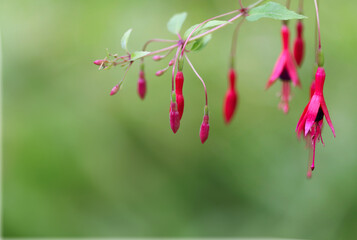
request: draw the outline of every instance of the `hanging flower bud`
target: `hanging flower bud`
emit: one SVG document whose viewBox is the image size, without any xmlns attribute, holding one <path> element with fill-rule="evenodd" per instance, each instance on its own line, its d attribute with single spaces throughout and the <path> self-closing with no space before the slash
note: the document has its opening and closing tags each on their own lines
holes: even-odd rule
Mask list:
<svg viewBox="0 0 357 240">
<path fill-rule="evenodd" d="M 178 111 L 178 107 L 177 106 L 175 93 L 172 93 L 172 100 L 170 106 L 170 125 L 173 132 L 176 133 L 178 130 L 180 126 L 180 116 Z"/>
<path fill-rule="evenodd" d="M 184 82 L 184 76 L 182 72 L 180 71 L 178 72 L 177 72 L 175 80 L 176 87 L 175 91 L 176 93 L 176 97 L 178 109 L 180 115 L 180 119 L 181 119 L 183 114 L 184 108 L 184 99 L 182 91 Z"/>
<path fill-rule="evenodd" d="M 164 57 L 160 55 L 155 55 L 155 57 L 154 55 L 152 59 L 155 61 L 159 61 Z"/>
<path fill-rule="evenodd" d="M 144 74 L 145 73 L 141 70 L 139 74 L 138 87 L 138 93 L 141 99 L 144 99 L 146 94 L 146 82 Z"/>
<path fill-rule="evenodd" d="M 301 66 L 303 61 L 305 48 L 305 45 L 303 37 L 303 24 L 301 20 L 299 20 L 296 27 L 297 33 L 297 35 L 294 44 L 294 55 L 296 62 L 299 67 Z"/>
<path fill-rule="evenodd" d="M 234 69 L 230 69 L 229 72 L 228 76 L 229 80 L 229 87 L 227 91 L 225 96 L 224 107 L 223 106 L 224 112 L 224 119 L 227 124 L 230 122 L 235 112 L 236 106 L 237 106 L 238 96 L 237 92 L 235 88 L 236 82 L 236 73 Z"/>
<path fill-rule="evenodd" d="M 208 138 L 209 132 L 209 119 L 208 110 L 208 106 L 205 106 L 205 111 L 202 124 L 201 123 L 200 132 L 199 136 L 200 135 L 201 142 L 203 145 Z"/>
<path fill-rule="evenodd" d="M 115 85 L 112 89 L 110 93 L 110 97 L 111 96 L 115 94 L 119 91 L 120 88 L 120 84 L 116 84 L 118 85 Z"/>
</svg>

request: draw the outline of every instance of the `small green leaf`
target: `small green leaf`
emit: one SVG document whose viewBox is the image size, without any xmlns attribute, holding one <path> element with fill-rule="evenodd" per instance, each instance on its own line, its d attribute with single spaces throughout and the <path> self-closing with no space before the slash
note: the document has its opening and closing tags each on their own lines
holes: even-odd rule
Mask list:
<svg viewBox="0 0 357 240">
<path fill-rule="evenodd" d="M 197 29 L 196 30 L 191 36 L 192 37 L 193 37 L 201 33 L 205 30 L 209 30 L 207 29 L 212 28 L 226 23 L 230 23 L 227 21 L 213 20 L 204 24 Z M 184 39 L 187 39 L 190 34 L 199 24 L 197 24 L 192 26 L 185 32 L 184 36 Z"/>
<path fill-rule="evenodd" d="M 254 8 L 253 9 L 249 11 L 249 15 L 246 19 L 250 21 L 255 21 L 260 19 L 261 18 L 270 18 L 279 20 L 283 20 L 300 19 L 306 18 L 306 16 L 301 15 L 289 10 L 284 6 L 274 2 L 269 2 L 261 6 Z"/>
<path fill-rule="evenodd" d="M 179 33 L 184 22 L 187 16 L 187 14 L 186 12 L 182 12 L 184 13 L 176 14 L 169 20 L 169 21 L 167 25 L 169 31 L 173 33 L 173 34 L 177 34 Z"/>
<path fill-rule="evenodd" d="M 210 34 L 206 36 L 201 38 L 194 42 L 192 47 L 191 50 L 192 51 L 199 51 L 203 49 L 208 43 L 211 40 L 212 36 L 211 34 Z"/>
<path fill-rule="evenodd" d="M 129 29 L 129 30 L 125 32 L 121 40 L 121 44 L 123 49 L 127 51 L 128 51 L 127 46 L 128 40 L 130 35 L 132 31 L 132 29 Z"/>
<path fill-rule="evenodd" d="M 149 54 L 151 52 L 145 51 L 137 51 L 131 54 L 131 59 L 129 60 L 134 61 L 145 56 Z"/>
</svg>

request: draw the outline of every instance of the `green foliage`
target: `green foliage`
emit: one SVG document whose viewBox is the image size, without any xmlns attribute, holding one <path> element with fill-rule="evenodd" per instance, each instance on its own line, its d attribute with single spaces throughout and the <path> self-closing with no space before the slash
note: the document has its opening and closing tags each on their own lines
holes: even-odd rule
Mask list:
<svg viewBox="0 0 357 240">
<path fill-rule="evenodd" d="M 135 52 L 131 54 L 131 61 L 134 61 L 145 56 L 149 54 L 151 52 L 145 51 L 135 51 Z"/>
<path fill-rule="evenodd" d="M 199 51 L 203 49 L 208 43 L 211 39 L 212 38 L 212 34 L 210 34 L 206 36 L 201 38 L 194 42 L 193 47 L 192 45 L 191 51 Z"/>
<path fill-rule="evenodd" d="M 121 45 L 124 50 L 128 51 L 127 46 L 128 40 L 132 31 L 132 29 L 130 29 L 126 31 L 123 36 L 121 40 Z"/>
<path fill-rule="evenodd" d="M 246 20 L 252 21 L 256 21 L 262 18 L 270 18 L 279 20 L 283 20 L 302 19 L 307 17 L 296 13 L 293 11 L 289 10 L 284 6 L 274 2 L 269 2 L 261 6 L 254 8 L 253 9 L 249 11 L 249 15 Z"/>
<path fill-rule="evenodd" d="M 180 31 L 185 20 L 187 16 L 187 13 L 185 12 L 177 14 L 176 14 L 171 18 L 167 24 L 167 27 L 170 32 L 174 34 L 178 34 Z"/>
</svg>

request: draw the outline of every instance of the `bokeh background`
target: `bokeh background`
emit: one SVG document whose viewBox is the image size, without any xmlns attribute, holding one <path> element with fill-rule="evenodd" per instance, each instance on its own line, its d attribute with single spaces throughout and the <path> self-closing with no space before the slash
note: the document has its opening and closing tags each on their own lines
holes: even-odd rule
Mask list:
<svg viewBox="0 0 357 240">
<path fill-rule="evenodd" d="M 314 57 L 314 10 L 312 1 L 305 1 L 307 55 L 300 73 L 303 89 L 294 89 L 290 113 L 286 116 L 277 109 L 280 81 L 267 92 L 263 89 L 281 49 L 280 22 L 268 19 L 243 24 L 239 40 L 237 64 L 240 98 L 239 111 L 231 125 L 225 126 L 222 115 L 222 104 L 227 85 L 228 55 L 234 26 L 227 27 L 215 33 L 211 42 L 201 53 L 191 53 L 191 60 L 206 81 L 209 95 L 211 131 L 208 141 L 202 146 L 198 134 L 203 114 L 204 98 L 202 85 L 186 64 L 185 70 L 185 112 L 179 133 L 173 135 L 169 126 L 168 112 L 170 97 L 170 73 L 158 79 L 153 73 L 167 64 L 146 60 L 147 96 L 144 102 L 140 100 L 136 91 L 139 65 L 135 65 L 130 72 L 121 92 L 112 98 L 108 94 L 123 74 L 122 68 L 99 72 L 91 61 L 104 57 L 106 48 L 115 53 L 123 53 L 120 47 L 121 36 L 129 28 L 134 28 L 128 48 L 139 51 L 145 41 L 152 38 L 176 39 L 166 30 L 166 22 L 174 13 L 185 11 L 189 14 L 184 29 L 203 20 L 238 7 L 237 0 L 135 0 L 131 1 L 119 0 L 3 0 L 0 4 L 3 57 L 3 133 L 2 236 L 7 237 L 278 237 L 312 239 L 353 239 L 357 234 L 357 156 L 355 124 L 357 120 L 356 99 L 356 53 L 357 31 L 355 24 L 356 1 L 321 1 L 321 24 L 327 76 L 325 87 L 325 96 L 337 134 L 336 140 L 326 126 L 323 133 L 326 146 L 318 145 L 316 155 L 317 167 L 311 180 L 306 179 L 308 152 L 303 142 L 297 140 L 294 130 L 299 117 L 308 100 L 308 88 L 311 81 Z M 151 50 L 168 45 L 152 44 Z M 298 1 L 294 0 L 291 6 L 296 10 Z M 294 29 L 295 21 L 289 24 Z M 244 4 L 254 3 L 247 0 Z"/>
</svg>

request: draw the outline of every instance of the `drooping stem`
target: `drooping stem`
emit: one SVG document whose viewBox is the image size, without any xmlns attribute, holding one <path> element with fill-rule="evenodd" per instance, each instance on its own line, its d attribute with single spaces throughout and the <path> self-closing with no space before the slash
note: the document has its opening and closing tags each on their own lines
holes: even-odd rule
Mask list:
<svg viewBox="0 0 357 240">
<path fill-rule="evenodd" d="M 132 62 L 130 62 L 128 66 L 125 71 L 125 72 L 122 78 L 119 82 L 118 85 L 119 85 L 124 81 L 129 70 L 132 65 Z"/>
<path fill-rule="evenodd" d="M 199 28 L 206 23 L 215 19 L 219 18 L 236 13 L 240 11 L 241 10 L 235 10 L 233 11 L 216 16 L 206 20 L 201 23 L 196 27 L 194 28 L 187 38 L 183 46 L 181 54 L 183 56 L 185 48 L 186 48 L 186 46 L 190 41 L 190 39 L 193 33 Z M 195 39 L 191 39 L 192 42 Z"/>
<path fill-rule="evenodd" d="M 232 42 L 231 48 L 230 61 L 231 68 L 234 68 L 235 58 L 237 46 L 238 33 L 240 28 L 243 23 L 245 19 L 244 17 L 238 24 L 235 29 L 234 32 Z"/>
<path fill-rule="evenodd" d="M 317 23 L 318 37 L 318 49 L 321 50 L 321 37 L 320 24 L 319 13 L 318 4 L 317 0 L 314 0 L 315 4 L 316 14 Z"/>
<path fill-rule="evenodd" d="M 175 89 L 174 83 L 175 75 L 175 70 L 177 63 L 178 57 L 181 49 L 182 48 L 178 47 L 174 60 L 174 63 L 172 73 L 172 93 Z"/>
<path fill-rule="evenodd" d="M 244 8 L 242 4 L 242 0 L 239 0 L 239 3 L 242 10 Z"/>
<path fill-rule="evenodd" d="M 239 14 L 227 21 L 227 22 L 220 25 L 214 28 L 203 33 L 196 36 L 189 40 L 191 41 L 188 42 L 194 41 L 211 33 L 214 32 L 219 29 L 226 26 L 227 25 L 233 22 L 243 15 L 243 13 L 241 13 Z"/>
<path fill-rule="evenodd" d="M 303 14 L 303 0 L 299 0 L 299 5 L 298 12 L 299 14 Z"/>
<path fill-rule="evenodd" d="M 292 0 L 287 0 L 286 4 L 286 8 L 289 9 L 290 9 L 291 1 Z"/>
<path fill-rule="evenodd" d="M 208 106 L 208 97 L 207 90 L 204 80 L 202 78 L 197 72 L 187 56 L 187 54 L 185 54 L 185 57 L 190 66 L 194 72 L 201 81 L 203 85 L 205 93 L 205 96 L 206 106 Z"/>
</svg>

